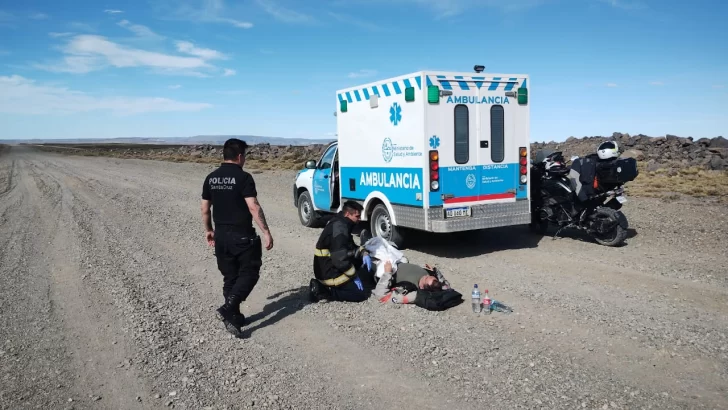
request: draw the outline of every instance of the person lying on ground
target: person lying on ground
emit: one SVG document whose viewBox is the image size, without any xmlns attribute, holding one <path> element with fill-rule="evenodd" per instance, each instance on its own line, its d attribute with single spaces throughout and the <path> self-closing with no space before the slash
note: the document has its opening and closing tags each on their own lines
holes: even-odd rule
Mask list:
<svg viewBox="0 0 728 410">
<path fill-rule="evenodd" d="M 383 303 L 389 302 L 400 304 L 408 304 L 415 303 L 419 289 L 428 292 L 436 292 L 451 289 L 450 285 L 439 270 L 426 265 L 424 267 L 410 263 L 398 263 L 396 273 L 393 273 L 392 264 L 390 260 L 384 261 L 384 273 L 377 283 L 375 288 L 372 293 Z"/>
</svg>

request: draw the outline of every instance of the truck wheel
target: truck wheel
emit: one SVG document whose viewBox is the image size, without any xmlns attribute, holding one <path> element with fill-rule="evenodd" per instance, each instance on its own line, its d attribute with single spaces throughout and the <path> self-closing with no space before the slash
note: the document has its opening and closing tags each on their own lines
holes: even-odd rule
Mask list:
<svg viewBox="0 0 728 410">
<path fill-rule="evenodd" d="M 371 216 L 370 227 L 373 236 L 378 236 L 388 241 L 393 242 L 400 250 L 404 243 L 404 237 L 401 228 L 394 226 L 391 222 L 391 217 L 385 205 L 383 204 L 378 204 L 374 209 Z"/>
<path fill-rule="evenodd" d="M 305 191 L 300 194 L 298 201 L 298 212 L 300 221 L 303 226 L 309 227 L 315 227 L 318 222 L 318 218 L 314 209 L 309 192 Z"/>
</svg>

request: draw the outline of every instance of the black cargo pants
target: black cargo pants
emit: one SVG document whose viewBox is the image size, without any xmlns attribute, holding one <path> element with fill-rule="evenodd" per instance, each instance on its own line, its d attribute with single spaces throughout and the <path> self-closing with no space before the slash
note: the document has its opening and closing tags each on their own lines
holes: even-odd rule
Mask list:
<svg viewBox="0 0 728 410">
<path fill-rule="evenodd" d="M 230 296 L 237 296 L 241 302 L 246 300 L 258 282 L 262 263 L 262 244 L 259 236 L 234 228 L 224 227 L 216 228 L 214 236 L 215 240 L 215 252 L 218 268 L 223 276 L 223 295 L 226 300 Z"/>
<path fill-rule="evenodd" d="M 367 300 L 376 285 L 374 278 L 375 272 L 373 265 L 371 272 L 366 266 L 356 268 L 356 276 L 343 285 L 336 287 L 330 286 L 326 286 L 333 300 L 339 301 L 360 302 Z M 355 283 L 358 278 L 359 284 Z"/>
</svg>

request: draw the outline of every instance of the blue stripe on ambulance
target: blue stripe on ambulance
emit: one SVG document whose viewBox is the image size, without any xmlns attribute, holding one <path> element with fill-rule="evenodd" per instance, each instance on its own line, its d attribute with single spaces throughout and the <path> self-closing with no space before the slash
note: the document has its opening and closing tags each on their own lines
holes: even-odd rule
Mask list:
<svg viewBox="0 0 728 410">
<path fill-rule="evenodd" d="M 357 167 L 341 167 L 341 185 L 342 197 L 360 200 L 365 200 L 368 195 L 375 191 L 379 191 L 393 204 L 416 206 L 422 207 L 424 202 L 421 195 L 425 187 L 423 177 L 424 168 Z M 354 179 L 354 190 L 350 190 L 350 179 Z M 419 192 L 421 199 L 417 200 Z"/>
<path fill-rule="evenodd" d="M 516 189 L 516 197 L 526 198 L 527 193 L 525 184 L 523 190 L 519 192 L 519 163 L 510 163 L 506 164 L 441 167 L 439 171 L 441 187 L 439 191 L 429 193 L 430 206 L 443 206 L 442 194 L 452 194 L 454 198 L 473 197 L 485 195 L 504 194 L 511 190 Z M 476 184 L 469 188 L 467 184 L 469 173 L 476 177 Z M 480 180 L 477 180 L 478 175 Z"/>
</svg>

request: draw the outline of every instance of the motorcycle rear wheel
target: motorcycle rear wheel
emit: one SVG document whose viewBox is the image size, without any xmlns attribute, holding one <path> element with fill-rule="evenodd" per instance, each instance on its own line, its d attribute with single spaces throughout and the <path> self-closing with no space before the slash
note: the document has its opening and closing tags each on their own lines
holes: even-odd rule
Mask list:
<svg viewBox="0 0 728 410">
<path fill-rule="evenodd" d="M 592 232 L 592 237 L 600 244 L 605 246 L 614 247 L 622 245 L 626 239 L 627 235 L 627 230 L 622 227 L 618 222 L 611 231 L 605 234 L 601 234 L 597 232 Z M 596 211 L 595 219 L 605 219 L 613 221 L 618 221 L 617 211 L 611 208 L 601 208 Z"/>
</svg>

